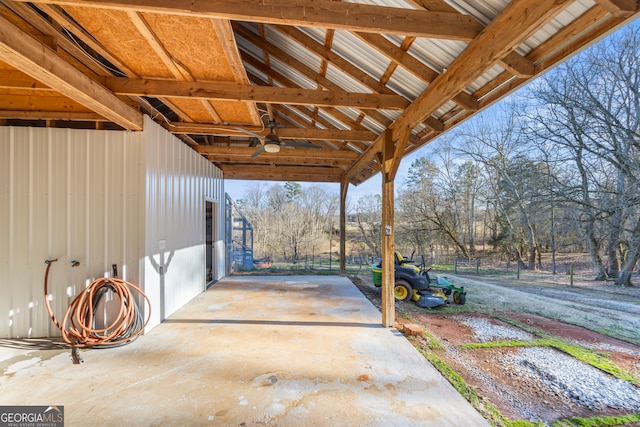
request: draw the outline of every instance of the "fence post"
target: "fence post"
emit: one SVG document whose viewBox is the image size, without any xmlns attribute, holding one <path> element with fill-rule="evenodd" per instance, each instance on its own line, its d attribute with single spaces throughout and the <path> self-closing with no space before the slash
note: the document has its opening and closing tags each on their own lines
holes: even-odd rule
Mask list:
<svg viewBox="0 0 640 427">
<path fill-rule="evenodd" d="M 570 286 L 573 286 L 574 284 L 574 266 L 575 265 L 571 264 L 569 269 L 570 275 Z"/>
<path fill-rule="evenodd" d="M 476 275 L 479 276 L 479 260 L 476 260 Z"/>
<path fill-rule="evenodd" d="M 454 274 L 457 274 L 457 258 L 455 258 L 454 261 Z"/>
</svg>

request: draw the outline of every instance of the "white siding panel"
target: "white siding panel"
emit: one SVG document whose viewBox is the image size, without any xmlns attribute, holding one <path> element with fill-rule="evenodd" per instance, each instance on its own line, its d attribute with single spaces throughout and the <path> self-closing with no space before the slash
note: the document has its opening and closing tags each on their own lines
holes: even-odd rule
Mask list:
<svg viewBox="0 0 640 427">
<path fill-rule="evenodd" d="M 61 318 L 72 298 L 96 278 L 112 275 L 112 264 L 117 265 L 119 277 L 142 287 L 152 301 L 153 326 L 172 313 L 205 288 L 204 198 L 218 206 L 217 228 L 214 245 L 220 249 L 224 240 L 224 192 L 222 172 L 148 118 L 143 132 L 0 127 L 0 338 L 60 336 L 47 315 L 42 285 L 47 259 L 59 259 L 52 266 L 49 283 L 50 299 L 55 315 Z M 218 279 L 224 275 L 224 250 L 216 254 Z M 71 260 L 78 260 L 81 266 L 71 267 Z"/>
<path fill-rule="evenodd" d="M 57 317 L 63 316 L 71 298 L 83 289 L 91 278 L 102 277 L 111 271 L 111 264 L 118 264 L 119 272 L 126 266 L 136 266 L 128 279 L 137 283 L 138 248 L 125 242 L 139 240 L 127 234 L 142 233 L 138 215 L 129 217 L 122 214 L 122 200 L 134 201 L 127 209 L 141 211 L 144 203 L 134 192 L 140 186 L 138 153 L 142 147 L 142 133 L 57 129 L 0 127 L 0 146 L 2 173 L 2 201 L 0 239 L 2 245 L 0 251 L 0 336 L 13 338 L 59 336 L 59 331 L 53 326 L 46 310 L 43 288 L 43 280 L 47 259 L 59 259 L 52 265 L 49 283 L 51 305 Z M 80 262 L 80 267 L 71 267 L 72 259 Z M 133 183 L 124 181 L 133 176 Z"/>
<path fill-rule="evenodd" d="M 12 216 L 10 192 L 12 175 L 11 158 L 10 128 L 4 127 L 0 127 L 0 237 L 0 279 L 0 330 L 4 331 L 0 333 L 0 337 L 4 338 L 8 336 L 9 324 L 9 315 L 12 305 L 12 294 L 11 283 L 8 282 L 9 274 L 9 256 L 12 249 L 11 238 L 9 231 L 12 224 Z"/>
<path fill-rule="evenodd" d="M 152 319 L 149 326 L 153 327 L 205 289 L 206 272 L 204 231 L 205 227 L 205 199 L 218 202 L 218 206 L 223 206 L 222 195 L 223 184 L 221 171 L 157 124 L 147 118 L 145 125 L 146 153 L 146 180 L 147 184 L 145 256 L 143 263 L 145 272 L 144 289 L 152 302 Z M 219 209 L 220 215 L 215 223 L 219 224 L 216 240 L 223 241 L 223 236 L 224 212 Z M 216 270 L 224 272 L 224 254 Z"/>
</svg>

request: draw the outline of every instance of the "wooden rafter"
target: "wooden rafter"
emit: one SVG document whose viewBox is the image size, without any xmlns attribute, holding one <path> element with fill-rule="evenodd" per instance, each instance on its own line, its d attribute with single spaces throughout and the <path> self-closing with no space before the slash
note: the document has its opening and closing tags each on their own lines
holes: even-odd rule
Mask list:
<svg viewBox="0 0 640 427">
<path fill-rule="evenodd" d="M 246 101 L 267 103 L 301 105 L 334 106 L 364 109 L 386 109 L 391 110 L 404 109 L 409 105 L 409 101 L 398 95 L 326 91 L 303 89 L 253 86 L 224 83 L 211 83 L 205 82 L 144 79 L 133 79 L 109 77 L 103 79 L 103 83 L 116 94 L 155 97 L 186 98 L 212 100 L 225 100 Z"/>
<path fill-rule="evenodd" d="M 286 87 L 295 88 L 299 88 L 296 84 L 280 74 L 272 70 L 248 54 L 243 54 L 242 57 L 245 62 L 252 67 L 265 74 L 272 80 Z M 336 108 L 330 107 L 332 108 L 323 108 L 323 110 L 342 123 L 355 130 L 364 130 L 365 128 L 358 122 Z M 316 112 L 304 113 L 313 120 L 325 120 Z M 264 82 L 251 75 L 253 83 L 264 84 Z"/>
<path fill-rule="evenodd" d="M 294 27 L 279 25 L 280 26 L 272 26 L 284 34 L 303 45 L 324 60 L 346 73 L 372 90 L 378 93 L 385 94 L 394 94 L 396 93 L 380 82 L 373 78 L 351 63 L 334 52 L 326 46 L 317 42 L 312 38 Z"/>
<path fill-rule="evenodd" d="M 347 150 L 323 150 L 300 148 L 290 149 L 286 149 L 287 153 L 262 153 L 260 157 L 267 158 L 274 158 L 281 155 L 295 156 L 321 160 L 341 160 L 352 161 L 359 157 L 357 153 Z M 195 149 L 201 154 L 208 155 L 216 155 L 232 157 L 245 157 L 253 154 L 254 147 L 234 147 L 212 146 L 200 146 Z"/>
<path fill-rule="evenodd" d="M 0 17 L 0 59 L 79 103 L 125 128 L 132 130 L 142 130 L 143 115 L 132 108 L 117 97 L 103 86 L 97 83 L 71 65 L 52 50 L 34 38 L 28 36 L 4 17 Z"/>
<path fill-rule="evenodd" d="M 463 90 L 466 86 L 500 59 L 505 57 L 527 38 L 544 23 L 553 18 L 559 11 L 568 6 L 570 0 L 521 0 L 521 1 L 509 3 L 502 12 L 485 29 L 449 66 L 446 72 L 438 76 L 426 90 L 402 114 L 393 125 L 395 129 L 401 129 L 407 126 L 412 128 L 426 116 L 430 115 L 445 102 Z"/>
<path fill-rule="evenodd" d="M 364 141 L 372 141 L 376 136 L 373 132 L 362 130 L 346 130 L 330 129 L 308 128 L 277 128 L 276 133 L 280 139 L 333 140 Z M 170 132 L 180 134 L 207 135 L 226 135 L 239 136 L 243 137 L 248 135 L 236 126 L 228 125 L 216 125 L 197 123 L 183 123 L 177 122 L 164 125 Z M 269 129 L 255 127 L 243 126 L 242 129 L 264 136 L 269 133 Z"/>
<path fill-rule="evenodd" d="M 259 180 L 284 181 L 309 181 L 312 177 L 315 182 L 340 182 L 344 169 L 337 167 L 319 167 L 311 168 L 308 166 L 291 166 L 265 165 L 245 164 L 246 167 L 238 167 L 238 163 L 228 164 L 219 163 L 218 165 L 223 171 L 225 178 L 230 179 Z"/>
<path fill-rule="evenodd" d="M 53 3 L 61 5 L 78 6 L 128 11 L 133 11 L 211 18 L 223 18 L 229 20 L 360 31 L 375 33 L 408 35 L 418 37 L 440 38 L 455 40 L 470 40 L 476 37 L 483 27 L 472 18 L 456 13 L 384 7 L 364 4 L 334 2 L 329 0 L 297 0 L 283 3 L 277 0 L 263 0 L 259 2 L 248 0 L 237 0 L 202 2 L 195 2 L 188 0 L 177 0 L 169 2 L 158 0 L 132 0 L 128 1 L 96 0 L 39 0 L 35 3 Z"/>
</svg>

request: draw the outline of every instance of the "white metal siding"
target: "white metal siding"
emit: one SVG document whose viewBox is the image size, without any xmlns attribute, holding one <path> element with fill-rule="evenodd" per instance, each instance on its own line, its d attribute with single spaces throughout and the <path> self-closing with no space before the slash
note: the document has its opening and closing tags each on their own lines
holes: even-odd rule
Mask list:
<svg viewBox="0 0 640 427">
<path fill-rule="evenodd" d="M 214 238 L 214 246 L 223 241 L 224 229 L 224 197 L 222 172 L 154 122 L 146 118 L 145 125 L 146 145 L 146 179 L 147 197 L 145 213 L 146 229 L 144 269 L 144 288 L 153 305 L 151 327 L 163 320 L 199 293 L 205 289 L 205 198 L 218 205 L 217 234 Z M 224 272 L 224 251 L 216 250 L 219 264 L 216 269 L 219 279 Z"/>
<path fill-rule="evenodd" d="M 212 200 L 218 208 L 215 260 L 218 280 L 224 275 L 224 193 L 222 172 L 163 129 L 147 118 L 144 132 L 133 132 L 7 127 L 0 127 L 0 338 L 60 336 L 49 319 L 44 302 L 43 283 L 46 259 L 60 259 L 52 266 L 49 285 L 53 309 L 58 317 L 62 317 L 72 297 L 94 279 L 111 275 L 111 264 L 117 264 L 119 277 L 141 286 L 152 299 L 153 326 L 203 290 L 205 285 L 204 199 Z M 80 267 L 71 267 L 72 259 L 80 262 Z M 165 242 L 165 250 L 159 250 L 160 239 Z M 158 269 L 162 264 L 165 274 L 161 277 Z"/>
<path fill-rule="evenodd" d="M 139 238 L 142 234 L 138 213 L 144 206 L 140 199 L 142 133 L 56 129 L 0 127 L 1 210 L 0 217 L 0 337 L 38 337 L 60 335 L 49 319 L 44 302 L 43 283 L 46 259 L 60 259 L 52 265 L 49 284 L 52 306 L 56 315 L 62 317 L 70 300 L 91 279 L 105 276 L 116 263 L 121 277 L 134 282 L 138 282 Z M 81 262 L 79 267 L 71 268 L 72 259 Z"/>
</svg>

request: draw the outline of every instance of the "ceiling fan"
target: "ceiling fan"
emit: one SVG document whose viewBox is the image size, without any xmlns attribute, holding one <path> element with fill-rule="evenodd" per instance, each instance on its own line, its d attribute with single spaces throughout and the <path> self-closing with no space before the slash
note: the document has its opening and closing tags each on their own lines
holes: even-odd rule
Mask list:
<svg viewBox="0 0 640 427">
<path fill-rule="evenodd" d="M 254 137 L 250 146 L 255 146 L 259 145 L 256 151 L 251 156 L 251 158 L 255 158 L 263 152 L 271 153 L 275 153 L 279 152 L 281 147 L 285 146 L 292 147 L 318 149 L 322 149 L 322 147 L 308 142 L 294 141 L 283 141 L 276 135 L 275 131 L 277 124 L 274 119 L 270 118 L 267 125 L 271 131 L 266 136 L 262 136 L 241 128 L 236 128 L 239 130 Z"/>
</svg>

